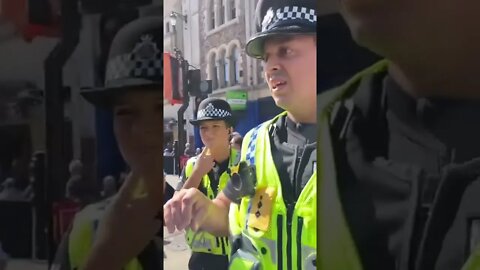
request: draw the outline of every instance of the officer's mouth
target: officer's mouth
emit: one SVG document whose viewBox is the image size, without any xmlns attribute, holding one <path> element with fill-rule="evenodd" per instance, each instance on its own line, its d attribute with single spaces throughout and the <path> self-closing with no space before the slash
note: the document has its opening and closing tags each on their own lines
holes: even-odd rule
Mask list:
<svg viewBox="0 0 480 270">
<path fill-rule="evenodd" d="M 284 88 L 287 84 L 287 82 L 283 80 L 274 80 L 274 82 L 273 80 L 271 84 L 272 90 L 273 91 L 278 91 Z"/>
</svg>

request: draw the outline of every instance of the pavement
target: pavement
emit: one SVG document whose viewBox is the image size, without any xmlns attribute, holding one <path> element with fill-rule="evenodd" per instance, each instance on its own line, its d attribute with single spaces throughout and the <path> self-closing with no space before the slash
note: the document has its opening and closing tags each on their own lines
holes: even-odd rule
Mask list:
<svg viewBox="0 0 480 270">
<path fill-rule="evenodd" d="M 185 232 L 176 232 L 170 235 L 166 229 L 164 229 L 164 255 L 165 253 L 164 262 L 164 269 L 173 270 L 184 270 L 188 269 L 188 263 L 191 253 L 191 252 L 185 240 Z"/>
<path fill-rule="evenodd" d="M 167 183 L 175 189 L 176 189 L 179 183 L 180 182 L 179 177 L 178 175 L 171 175 L 167 174 L 165 178 Z"/>
</svg>

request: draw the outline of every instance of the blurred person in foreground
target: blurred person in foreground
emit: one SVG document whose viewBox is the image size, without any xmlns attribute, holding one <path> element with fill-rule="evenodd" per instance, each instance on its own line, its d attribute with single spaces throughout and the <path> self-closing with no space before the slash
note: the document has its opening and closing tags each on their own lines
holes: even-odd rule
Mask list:
<svg viewBox="0 0 480 270">
<path fill-rule="evenodd" d="M 477 122 L 480 117 L 480 79 L 478 75 L 480 68 L 479 1 L 449 0 L 425 1 L 403 0 L 340 0 L 341 10 L 355 41 L 387 59 L 361 72 L 343 85 L 319 96 L 318 114 L 320 161 L 318 165 L 320 197 L 318 206 L 319 250 L 317 265 L 318 269 L 419 270 L 480 270 L 480 146 L 480 127 Z"/>
<path fill-rule="evenodd" d="M 162 167 L 163 103 L 162 84 L 163 86 L 162 59 L 163 22 L 161 18 L 152 16 L 138 19 L 124 26 L 116 35 L 111 45 L 106 74 L 105 88 L 86 90 L 82 94 L 88 101 L 100 108 L 111 110 L 114 118 L 114 132 L 121 154 L 131 170 L 117 195 L 88 206 L 76 216 L 70 232 L 59 248 L 54 269 L 94 269 L 103 270 L 116 269 L 137 270 L 160 269 L 162 265 L 161 249 L 155 244 L 154 237 L 161 228 L 161 219 L 156 218 L 163 204 L 164 180 Z"/>
</svg>

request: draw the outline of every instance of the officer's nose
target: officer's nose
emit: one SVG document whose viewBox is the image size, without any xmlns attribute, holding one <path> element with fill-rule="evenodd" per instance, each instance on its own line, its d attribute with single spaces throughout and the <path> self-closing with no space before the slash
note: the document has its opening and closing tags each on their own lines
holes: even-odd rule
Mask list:
<svg viewBox="0 0 480 270">
<path fill-rule="evenodd" d="M 265 72 L 268 74 L 266 75 L 270 75 L 275 72 L 281 69 L 281 67 L 279 59 L 277 57 L 271 56 L 269 59 L 264 62 L 265 68 Z"/>
</svg>

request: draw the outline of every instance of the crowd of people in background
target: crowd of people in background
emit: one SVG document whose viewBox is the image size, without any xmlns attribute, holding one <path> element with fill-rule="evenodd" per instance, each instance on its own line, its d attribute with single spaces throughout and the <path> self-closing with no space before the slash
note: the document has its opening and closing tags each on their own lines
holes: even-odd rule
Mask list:
<svg viewBox="0 0 480 270">
<path fill-rule="evenodd" d="M 103 177 L 99 193 L 91 187 L 91 183 L 84 178 L 83 165 L 80 160 L 72 160 L 69 165 L 69 177 L 65 184 L 65 193 L 64 199 L 75 202 L 83 206 L 96 200 L 102 198 L 107 198 L 113 196 L 117 191 L 126 177 L 126 172 L 121 173 L 117 179 L 112 175 L 107 175 Z M 31 172 L 30 174 L 28 184 L 25 188 L 21 189 L 17 179 L 13 176 L 6 177 L 2 182 L 0 179 L 0 201 L 32 201 L 34 197 L 34 189 L 33 185 L 35 180 Z M 200 154 L 202 150 L 201 148 L 194 148 L 193 144 L 187 142 L 185 146 L 185 150 L 181 158 L 187 159 Z M 242 138 L 241 134 L 233 131 L 231 139 L 231 146 L 239 151 L 241 150 Z M 173 143 L 170 142 L 165 145 L 164 156 L 174 156 Z"/>
<path fill-rule="evenodd" d="M 1 183 L 0 188 L 1 189 L 0 194 L 0 201 L 28 201 L 30 197 L 25 195 L 26 191 L 28 191 L 27 189 L 23 190 L 19 188 L 18 187 L 16 179 L 12 177 L 8 177 Z"/>
<path fill-rule="evenodd" d="M 83 163 L 79 160 L 75 159 L 69 163 L 68 168 L 69 175 L 64 183 L 65 187 L 63 195 L 61 198 L 52 202 L 52 210 L 54 222 L 54 237 L 58 242 L 70 225 L 70 222 L 78 211 L 79 211 L 89 204 L 115 195 L 121 185 L 127 176 L 127 172 L 121 172 L 117 179 L 114 175 L 107 175 L 103 177 L 101 182 L 97 181 L 100 185 L 97 187 L 93 181 L 89 181 L 86 176 Z M 22 188 L 21 182 L 23 178 L 14 174 L 9 175 L 2 180 L 0 178 L 0 201 L 9 202 L 30 203 L 34 204 L 35 192 L 35 186 L 34 164 L 32 160 L 29 168 L 28 181 L 27 186 Z M 0 242 L 0 270 L 2 270 L 2 263 L 7 260 L 8 256 L 3 250 Z M 12 167 L 17 162 L 13 161 Z"/>
</svg>

